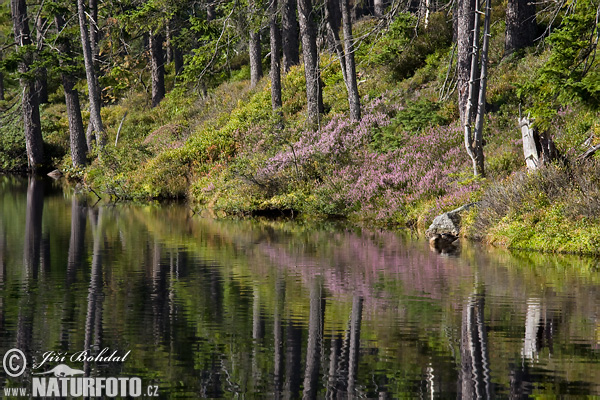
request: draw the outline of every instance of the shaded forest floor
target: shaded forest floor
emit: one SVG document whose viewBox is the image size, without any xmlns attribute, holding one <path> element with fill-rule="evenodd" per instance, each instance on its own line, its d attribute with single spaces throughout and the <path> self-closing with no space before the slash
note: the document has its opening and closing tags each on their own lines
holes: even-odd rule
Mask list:
<svg viewBox="0 0 600 400">
<path fill-rule="evenodd" d="M 585 163 L 576 163 L 576 157 L 598 141 L 600 122 L 596 105 L 580 96 L 555 94 L 547 101 L 548 84 L 563 91 L 564 83 L 547 78 L 547 71 L 556 65 L 557 46 L 544 43 L 505 58 L 503 15 L 496 15 L 492 31 L 487 112 L 484 125 L 486 178 L 473 178 L 471 162 L 465 151 L 456 98 L 456 70 L 451 21 L 445 14 L 434 14 L 428 27 L 420 27 L 417 36 L 409 16 L 398 18 L 386 32 L 372 33 L 376 21 L 365 19 L 355 26 L 360 45 L 356 53 L 363 118 L 359 123 L 349 120 L 346 92 L 338 60 L 330 52 L 322 52 L 320 59 L 325 109 L 318 127 L 306 126 L 304 67 L 296 66 L 283 76 L 283 123 L 271 112 L 270 83 L 267 76 L 255 88 L 250 90 L 248 64 L 242 61 L 226 80 L 205 93 L 188 84 L 178 84 L 171 65 L 167 65 L 169 92 L 158 108 L 150 108 L 150 93 L 138 84 L 101 110 L 108 137 L 108 146 L 86 169 L 73 169 L 69 154 L 68 123 L 62 93 L 59 89 L 42 109 L 44 139 L 55 164 L 68 177 L 116 199 L 150 199 L 187 198 L 195 209 L 222 217 L 273 214 L 300 215 L 304 218 L 345 218 L 387 228 L 408 227 L 423 233 L 436 215 L 476 200 L 481 205 L 464 216 L 463 235 L 508 247 L 581 253 L 597 253 L 600 245 L 600 165 L 593 158 Z M 540 129 L 549 132 L 566 160 L 529 174 L 525 168 L 518 118 L 519 105 L 533 112 Z M 17 123 L 2 136 L 2 170 L 15 169 L 24 164 Z M 123 119 L 118 141 L 116 133 Z"/>
</svg>

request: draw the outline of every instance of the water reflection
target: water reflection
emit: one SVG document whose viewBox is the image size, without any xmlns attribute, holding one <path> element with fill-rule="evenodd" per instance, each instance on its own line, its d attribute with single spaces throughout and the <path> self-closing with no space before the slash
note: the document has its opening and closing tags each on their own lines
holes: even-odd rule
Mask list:
<svg viewBox="0 0 600 400">
<path fill-rule="evenodd" d="M 572 257 L 555 257 L 491 251 L 465 245 L 457 257 L 444 257 L 430 251 L 428 243 L 392 233 L 367 231 L 326 224 L 317 227 L 298 223 L 255 221 L 216 221 L 190 216 L 185 207 L 88 204 L 85 199 L 41 181 L 0 178 L 0 351 L 18 347 L 38 363 L 45 351 L 74 352 L 84 350 L 96 356 L 106 348 L 131 353 L 126 363 L 93 362 L 73 363 L 71 367 L 84 370 L 87 376 L 141 376 L 145 384 L 157 384 L 165 397 L 200 397 L 347 398 L 453 397 L 458 398 L 522 398 L 532 395 L 555 394 L 600 395 L 600 306 L 597 260 Z M 2 385 L 14 386 L 31 378 L 30 369 L 24 377 L 9 380 L 2 375 Z"/>
</svg>

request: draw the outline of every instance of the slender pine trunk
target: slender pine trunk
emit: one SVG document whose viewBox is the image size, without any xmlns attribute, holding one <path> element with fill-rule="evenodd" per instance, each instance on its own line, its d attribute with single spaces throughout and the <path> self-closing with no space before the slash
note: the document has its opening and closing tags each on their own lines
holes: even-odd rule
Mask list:
<svg viewBox="0 0 600 400">
<path fill-rule="evenodd" d="M 2 72 L 0 70 L 0 100 L 4 100 L 5 99 L 4 90 L 4 76 Z"/>
<path fill-rule="evenodd" d="M 36 91 L 40 104 L 48 103 L 48 96 L 47 69 L 44 67 L 39 67 L 36 71 Z M 36 22 L 36 34 L 37 46 L 38 50 L 42 49 L 43 45 L 44 38 L 44 34 L 43 34 L 46 22 L 45 18 L 39 17 Z"/>
<path fill-rule="evenodd" d="M 263 75 L 262 66 L 262 57 L 260 33 L 259 31 L 250 32 L 249 47 L 250 66 L 251 80 L 251 87 L 255 87 Z"/>
<path fill-rule="evenodd" d="M 88 32 L 84 7 L 83 0 L 77 0 L 81 42 L 83 50 L 85 68 L 88 87 L 90 106 L 90 122 L 93 131 L 96 135 L 96 142 L 101 150 L 105 144 L 104 131 L 100 111 L 101 106 L 100 101 L 100 97 L 96 74 L 94 67 L 92 49 Z"/>
<path fill-rule="evenodd" d="M 149 41 L 151 64 L 152 90 L 152 107 L 156 107 L 161 102 L 165 95 L 164 68 L 164 56 L 162 44 L 163 40 L 162 35 L 150 32 Z"/>
<path fill-rule="evenodd" d="M 277 13 L 278 5 L 277 0 L 271 0 L 270 7 L 270 36 L 271 58 L 271 68 L 270 72 L 271 84 L 271 91 L 272 109 L 275 111 L 282 107 L 281 82 L 281 78 L 280 74 L 281 68 L 280 58 L 281 48 L 281 36 L 279 27 L 277 23 Z"/>
<path fill-rule="evenodd" d="M 356 121 L 361 119 L 360 99 L 357 85 L 353 38 L 352 27 L 352 23 L 350 18 L 349 5 L 348 0 L 341 0 L 342 21 L 344 34 L 345 54 L 345 60 L 346 74 L 345 74 L 349 105 L 351 118 Z"/>
<path fill-rule="evenodd" d="M 283 60 L 283 68 L 284 72 L 288 72 L 291 67 L 299 64 L 299 43 L 298 20 L 296 14 L 297 4 L 296 0 L 282 0 L 282 38 Z"/>
<path fill-rule="evenodd" d="M 69 124 L 70 138 L 70 147 L 72 159 L 72 164 L 75 168 L 86 164 L 87 148 L 78 92 L 75 88 L 76 80 L 72 75 L 62 70 L 61 75 L 65 96 L 65 100 Z M 63 37 L 57 44 L 60 55 L 68 57 L 72 56 L 71 51 L 71 45 L 68 37 Z M 65 24 L 64 16 L 55 16 L 55 24 L 58 31 L 62 30 Z M 66 67 L 65 63 L 61 57 L 59 62 L 62 69 Z"/>
<path fill-rule="evenodd" d="M 30 72 L 30 68 L 33 61 L 33 56 L 32 52 L 28 50 L 24 54 L 18 65 L 18 70 L 21 75 L 20 79 L 20 83 L 22 90 L 22 105 L 26 146 L 29 171 L 35 171 L 43 164 L 44 156 L 39 109 L 39 102 L 35 87 L 35 79 L 27 77 Z M 28 21 L 26 0 L 11 0 L 11 8 L 15 40 L 17 47 L 24 47 L 32 44 Z"/>
<path fill-rule="evenodd" d="M 319 123 L 319 116 L 323 109 L 322 95 L 320 85 L 320 74 L 318 62 L 318 55 L 316 41 L 316 30 L 315 23 L 313 19 L 313 8 L 311 0 L 298 0 L 298 11 L 305 69 L 306 86 L 307 96 L 307 115 L 309 123 L 315 125 Z"/>
</svg>

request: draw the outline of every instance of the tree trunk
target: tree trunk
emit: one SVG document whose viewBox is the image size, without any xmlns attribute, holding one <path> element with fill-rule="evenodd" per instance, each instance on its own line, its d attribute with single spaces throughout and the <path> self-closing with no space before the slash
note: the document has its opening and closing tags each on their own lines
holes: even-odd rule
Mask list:
<svg viewBox="0 0 600 400">
<path fill-rule="evenodd" d="M 255 32 L 250 32 L 249 47 L 250 66 L 251 82 L 251 88 L 255 87 L 263 75 L 262 66 L 262 56 L 261 52 L 260 31 L 253 31 Z"/>
<path fill-rule="evenodd" d="M 70 147 L 72 159 L 72 164 L 75 168 L 86 164 L 87 147 L 84 128 L 81 113 L 78 91 L 74 89 L 76 82 L 72 75 L 66 72 L 61 72 L 61 76 L 65 94 L 65 99 L 69 124 L 70 138 Z M 71 49 L 70 40 L 65 35 L 57 46 L 60 53 L 65 56 L 71 56 Z M 55 24 L 58 32 L 66 25 L 63 16 L 55 16 Z M 65 67 L 63 60 L 60 58 L 60 67 Z"/>
<path fill-rule="evenodd" d="M 151 65 L 152 87 L 152 107 L 156 107 L 161 102 L 165 95 L 164 70 L 164 58 L 162 44 L 163 40 L 162 35 L 150 32 L 149 39 Z"/>
<path fill-rule="evenodd" d="M 353 37 L 352 30 L 352 23 L 350 17 L 348 0 L 341 0 L 342 21 L 343 25 L 345 50 L 345 64 L 346 70 L 345 79 L 348 95 L 348 99 L 351 118 L 356 121 L 360 120 L 361 116 L 360 101 L 357 84 L 356 75 L 356 71 L 354 55 Z"/>
<path fill-rule="evenodd" d="M 165 29 L 165 64 L 168 64 L 167 65 L 171 63 L 173 59 L 172 42 L 172 38 L 171 21 L 167 19 Z"/>
<path fill-rule="evenodd" d="M 88 36 L 87 26 L 84 7 L 83 0 L 77 0 L 81 42 L 83 50 L 85 68 L 89 94 L 90 108 L 90 123 L 92 126 L 92 130 L 96 135 L 96 142 L 101 150 L 105 144 L 104 131 L 100 111 L 101 107 L 99 89 L 97 82 L 96 72 L 94 68 L 93 57 L 90 36 Z"/>
<path fill-rule="evenodd" d="M 207 22 L 209 22 L 215 19 L 216 17 L 215 9 L 214 6 L 214 2 L 211 0 L 209 0 L 207 3 Z"/>
<path fill-rule="evenodd" d="M 383 0 L 374 0 L 374 16 L 377 17 L 382 17 L 384 13 L 384 5 Z"/>
<path fill-rule="evenodd" d="M 508 0 L 506 16 L 505 56 L 518 50 L 532 45 L 537 35 L 536 8 L 534 3 L 527 0 Z"/>
<path fill-rule="evenodd" d="M 280 73 L 281 69 L 280 59 L 281 47 L 281 39 L 280 30 L 277 24 L 277 11 L 278 5 L 277 0 L 271 0 L 270 7 L 270 36 L 271 58 L 271 68 L 270 72 L 271 84 L 271 91 L 272 109 L 275 111 L 282 107 L 281 82 L 281 77 Z"/>
<path fill-rule="evenodd" d="M 339 5 L 339 0 L 327 0 L 325 10 L 326 14 L 327 26 L 328 27 L 331 44 L 339 59 L 344 82 L 347 82 L 346 72 L 347 73 L 346 63 L 344 55 L 344 50 L 339 35 L 339 31 L 341 18 L 341 11 Z"/>
<path fill-rule="evenodd" d="M 283 71 L 287 73 L 292 66 L 299 64 L 299 47 L 298 26 L 298 22 L 296 14 L 297 4 L 296 0 L 282 0 L 282 38 L 283 60 Z"/>
<path fill-rule="evenodd" d="M 101 90 L 98 78 L 100 72 L 99 61 L 99 48 L 98 44 L 99 40 L 98 13 L 98 0 L 89 0 L 89 10 L 87 14 L 90 21 L 89 37 L 92 56 L 92 64 L 95 72 L 93 84 L 95 85 L 96 101 L 98 105 L 101 105 Z M 101 138 L 94 133 L 100 131 L 93 126 L 91 130 L 88 130 L 88 134 L 90 142 L 96 141 Z M 91 107 L 90 112 L 91 114 Z"/>
<path fill-rule="evenodd" d="M 473 46 L 474 13 L 475 7 L 475 0 L 458 0 L 457 7 L 457 60 L 458 82 L 458 106 L 462 127 L 467 123 L 467 117 L 466 112 L 469 93 L 469 82 L 471 74 L 471 65 Z"/>
<path fill-rule="evenodd" d="M 38 95 L 39 103 L 42 104 L 48 103 L 47 75 L 47 70 L 45 67 L 41 67 L 36 70 L 36 92 Z M 39 17 L 36 22 L 36 34 L 37 46 L 38 50 L 42 49 L 43 45 L 44 38 L 44 34 L 43 34 L 46 21 L 45 18 Z"/>
<path fill-rule="evenodd" d="M 466 150 L 473 162 L 473 170 L 475 176 L 485 176 L 484 164 L 483 141 L 483 121 L 485 113 L 487 70 L 491 5 L 490 0 L 486 0 L 483 41 L 481 56 L 481 64 L 479 78 L 477 80 L 479 60 L 479 14 L 478 3 L 475 4 L 475 13 L 473 35 L 472 41 L 473 45 L 470 74 L 469 87 L 469 94 L 464 114 L 464 137 Z M 474 115 L 474 100 L 476 96 L 478 99 L 477 110 Z M 472 121 L 475 114 L 475 124 L 473 128 Z"/>
<path fill-rule="evenodd" d="M 0 70 L 0 101 L 4 100 L 5 99 L 4 90 L 4 77 L 2 72 Z"/>
<path fill-rule="evenodd" d="M 316 41 L 316 31 L 315 24 L 313 20 L 313 9 L 311 0 L 298 0 L 298 10 L 303 51 L 303 56 L 305 68 L 308 120 L 310 124 L 318 124 L 319 120 L 319 115 L 323 110 L 323 106 L 322 95 L 320 85 L 320 74 L 318 62 L 318 55 Z"/>
<path fill-rule="evenodd" d="M 22 105 L 26 145 L 26 149 L 29 169 L 35 171 L 42 165 L 44 160 L 43 147 L 39 109 L 39 102 L 35 87 L 35 79 L 25 77 L 30 71 L 30 67 L 33 61 L 33 55 L 30 51 L 26 51 L 18 65 L 18 70 L 21 75 L 20 79 L 20 83 L 22 90 Z M 18 47 L 23 47 L 32 44 L 28 22 L 27 8 L 25 0 L 11 0 L 11 7 L 15 41 Z"/>
</svg>

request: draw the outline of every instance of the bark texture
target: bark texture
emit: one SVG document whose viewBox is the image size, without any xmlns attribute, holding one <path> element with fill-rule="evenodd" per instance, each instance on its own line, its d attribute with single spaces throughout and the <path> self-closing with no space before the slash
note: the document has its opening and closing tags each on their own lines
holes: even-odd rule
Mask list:
<svg viewBox="0 0 600 400">
<path fill-rule="evenodd" d="M 374 15 L 377 17 L 382 17 L 384 13 L 384 5 L 383 0 L 374 0 Z"/>
<path fill-rule="evenodd" d="M 35 79 L 27 78 L 25 74 L 29 73 L 33 58 L 31 51 L 26 51 L 18 65 L 18 70 L 21 74 L 20 83 L 22 90 L 22 105 L 27 156 L 29 169 L 35 172 L 43 163 L 44 157 L 39 108 L 39 102 L 35 87 Z M 11 8 L 14 31 L 15 42 L 18 47 L 23 47 L 32 44 L 28 22 L 27 8 L 25 0 L 11 0 Z"/>
<path fill-rule="evenodd" d="M 260 32 L 258 31 L 250 32 L 249 47 L 250 65 L 251 83 L 251 87 L 255 87 L 263 75 L 262 66 L 262 56 L 261 51 Z"/>
<path fill-rule="evenodd" d="M 159 34 L 155 34 L 151 32 L 149 36 L 149 41 L 151 64 L 152 90 L 152 107 L 156 106 L 161 102 L 165 95 L 164 68 L 164 54 L 162 45 L 163 41 L 163 37 Z"/>
<path fill-rule="evenodd" d="M 353 40 L 352 25 L 349 8 L 349 0 L 341 0 L 342 21 L 344 34 L 345 56 L 345 66 L 346 68 L 345 81 L 348 94 L 348 99 L 351 117 L 354 120 L 360 120 L 361 116 L 360 101 L 357 84 Z"/>
<path fill-rule="evenodd" d="M 284 72 L 288 72 L 291 67 L 299 64 L 299 39 L 298 22 L 296 14 L 297 6 L 297 0 L 282 0 L 282 38 L 283 60 L 283 66 Z"/>
<path fill-rule="evenodd" d="M 537 35 L 536 8 L 534 3 L 529 0 L 508 0 L 506 16 L 505 55 L 509 55 L 515 51 L 532 45 Z"/>
<path fill-rule="evenodd" d="M 458 79 L 458 93 L 459 111 L 462 125 L 464 126 L 466 119 L 466 109 L 469 92 L 469 83 L 471 72 L 471 59 L 473 47 L 472 45 L 474 21 L 475 0 L 458 0 L 457 7 L 457 57 Z"/>
<path fill-rule="evenodd" d="M 318 63 L 318 55 L 316 41 L 316 30 L 315 23 L 313 19 L 313 8 L 311 0 L 298 0 L 298 11 L 303 51 L 303 58 L 305 67 L 305 71 L 307 98 L 308 120 L 310 124 L 318 124 L 319 120 L 319 115 L 323 110 L 322 94 L 320 88 L 320 73 Z"/>
<path fill-rule="evenodd" d="M 40 104 L 48 103 L 47 73 L 47 69 L 45 67 L 41 67 L 36 70 L 36 91 Z M 44 38 L 44 34 L 43 34 L 46 22 L 46 18 L 37 18 L 36 25 L 36 36 L 37 46 L 38 50 L 42 49 L 43 45 Z"/>
<path fill-rule="evenodd" d="M 76 81 L 72 74 L 65 71 L 66 64 L 61 58 L 59 62 L 62 69 L 61 76 L 62 82 L 64 89 L 69 124 L 70 138 L 70 147 L 72 159 L 72 165 L 75 167 L 86 165 L 87 147 L 84 128 L 81 114 L 81 110 L 79 96 L 75 87 Z M 69 39 L 65 36 L 57 43 L 57 47 L 61 55 L 67 56 L 71 56 L 71 45 Z M 65 23 L 63 16 L 55 16 L 55 22 L 58 32 L 64 27 Z"/>
<path fill-rule="evenodd" d="M 270 36 L 271 58 L 271 68 L 270 72 L 271 84 L 271 91 L 272 109 L 275 111 L 282 107 L 281 82 L 281 77 L 280 73 L 281 69 L 280 57 L 281 49 L 281 36 L 279 27 L 277 21 L 277 14 L 278 4 L 277 0 L 271 0 L 270 7 Z"/>
<path fill-rule="evenodd" d="M 96 141 L 100 149 L 105 146 L 104 130 L 100 113 L 100 97 L 96 74 L 93 61 L 93 55 L 90 38 L 88 34 L 85 11 L 85 7 L 82 0 L 77 0 L 79 24 L 80 26 L 80 35 L 83 51 L 85 68 L 88 87 L 90 106 L 90 123 L 94 132 L 96 133 Z"/>
</svg>

